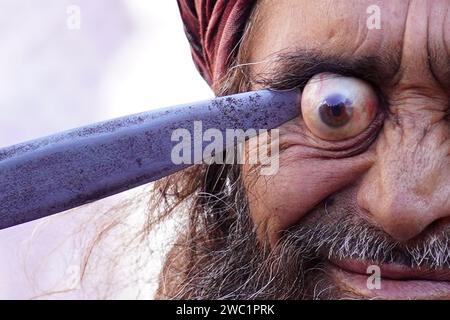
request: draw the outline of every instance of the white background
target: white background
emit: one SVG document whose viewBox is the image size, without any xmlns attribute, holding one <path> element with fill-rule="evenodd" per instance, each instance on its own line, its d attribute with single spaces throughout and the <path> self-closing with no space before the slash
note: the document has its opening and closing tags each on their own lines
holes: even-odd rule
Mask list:
<svg viewBox="0 0 450 320">
<path fill-rule="evenodd" d="M 76 1 L 48 0 L 0 0 L 0 147 L 2 147 L 86 124 L 153 108 L 209 98 L 212 93 L 193 65 L 175 0 L 80 0 Z M 142 281 L 124 288 L 114 280 L 108 280 L 109 292 L 100 285 L 110 274 L 101 263 L 90 278 L 90 285 L 80 285 L 77 281 L 85 250 L 84 242 L 94 235 L 96 228 L 91 226 L 91 221 L 113 205 L 137 196 L 142 204 L 149 195 L 143 188 L 139 189 L 61 214 L 9 229 L 0 231 L 0 298 L 45 298 L 151 298 L 160 264 L 160 259 L 150 258 L 139 270 Z M 67 9 L 71 4 L 80 7 L 81 29 L 73 31 L 66 26 L 69 16 Z M 112 236 L 106 247 L 113 251 L 103 250 L 104 260 L 117 253 L 114 242 L 121 241 L 121 236 Z M 159 246 L 165 242 L 166 231 L 163 230 L 152 250 L 158 252 Z M 125 261 L 120 267 L 125 278 L 132 272 Z M 136 221 L 146 212 L 144 206 L 132 213 L 137 216 Z M 108 215 L 104 214 L 103 222 L 108 220 Z"/>
</svg>

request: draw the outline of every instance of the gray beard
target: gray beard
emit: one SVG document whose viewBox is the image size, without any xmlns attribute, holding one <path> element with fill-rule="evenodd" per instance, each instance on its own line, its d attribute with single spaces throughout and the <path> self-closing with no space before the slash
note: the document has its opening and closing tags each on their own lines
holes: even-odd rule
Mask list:
<svg viewBox="0 0 450 320">
<path fill-rule="evenodd" d="M 373 226 L 359 216 L 350 208 L 341 208 L 337 210 L 326 209 L 325 201 L 314 209 L 296 225 L 284 232 L 278 244 L 273 248 L 263 244 L 256 238 L 256 229 L 251 219 L 245 194 L 245 189 L 237 179 L 234 183 L 228 182 L 220 194 L 200 193 L 199 198 L 204 197 L 204 220 L 213 222 L 203 223 L 197 228 L 196 235 L 186 242 L 178 244 L 181 250 L 190 257 L 177 285 L 169 298 L 176 299 L 240 299 L 244 300 L 328 299 L 356 298 L 349 294 L 338 290 L 327 275 L 323 262 L 330 258 L 337 259 L 351 258 L 369 261 L 378 264 L 387 262 L 404 264 L 413 267 L 425 267 L 431 269 L 450 268 L 450 233 L 448 229 L 428 235 L 413 243 L 403 244 L 396 242 L 381 230 Z M 216 231 L 227 223 L 225 235 Z"/>
</svg>

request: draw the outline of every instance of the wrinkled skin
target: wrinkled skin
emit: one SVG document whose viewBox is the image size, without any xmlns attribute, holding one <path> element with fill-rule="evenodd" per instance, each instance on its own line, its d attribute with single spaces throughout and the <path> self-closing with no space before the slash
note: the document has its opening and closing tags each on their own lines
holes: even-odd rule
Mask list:
<svg viewBox="0 0 450 320">
<path fill-rule="evenodd" d="M 338 213 L 341 208 L 353 208 L 353 212 L 397 242 L 406 244 L 418 241 L 431 232 L 448 228 L 450 220 L 450 124 L 448 115 L 450 98 L 450 2 L 444 0 L 428 1 L 349 1 L 263 0 L 259 7 L 259 19 L 250 46 L 250 62 L 260 62 L 252 65 L 251 72 L 255 76 L 269 67 L 266 58 L 277 52 L 293 48 L 312 49 L 345 57 L 374 56 L 386 51 L 399 62 L 398 68 L 386 71 L 379 89 L 386 98 L 387 108 L 377 119 L 378 123 L 355 137 L 341 141 L 323 141 L 310 132 L 301 118 L 291 121 L 280 128 L 280 142 L 284 146 L 280 153 L 280 168 L 277 175 L 269 177 L 258 176 L 249 171 L 245 174 L 252 218 L 258 229 L 259 241 L 267 241 L 274 248 L 285 230 L 302 222 L 318 206 L 332 195 L 333 201 L 328 209 Z M 381 30 L 370 30 L 366 27 L 367 7 L 375 3 L 381 7 Z M 334 279 L 337 285 L 351 287 L 353 278 L 347 275 L 344 280 Z M 351 290 L 361 295 L 367 294 L 356 287 Z M 400 291 L 408 289 L 399 285 Z M 373 144 L 364 143 L 373 139 Z"/>
</svg>

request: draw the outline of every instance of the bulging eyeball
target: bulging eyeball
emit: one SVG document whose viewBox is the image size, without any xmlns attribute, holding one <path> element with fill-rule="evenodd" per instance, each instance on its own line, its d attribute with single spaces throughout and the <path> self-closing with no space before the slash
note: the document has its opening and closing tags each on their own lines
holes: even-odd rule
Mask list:
<svg viewBox="0 0 450 320">
<path fill-rule="evenodd" d="M 310 79 L 303 90 L 301 106 L 303 119 L 307 127 L 313 134 L 322 139 L 335 141 L 339 140 L 343 140 L 354 137 L 363 132 L 371 123 L 374 119 L 379 109 L 379 99 L 373 88 L 366 82 L 360 79 L 351 77 L 346 77 L 331 73 L 320 73 Z"/>
</svg>

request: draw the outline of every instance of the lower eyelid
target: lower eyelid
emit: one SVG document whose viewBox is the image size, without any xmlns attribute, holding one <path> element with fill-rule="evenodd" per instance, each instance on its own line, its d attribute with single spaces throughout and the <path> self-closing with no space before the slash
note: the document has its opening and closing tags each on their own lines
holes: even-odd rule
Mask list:
<svg viewBox="0 0 450 320">
<path fill-rule="evenodd" d="M 372 122 L 363 132 L 356 136 L 345 140 L 337 141 L 332 141 L 324 140 L 311 133 L 300 117 L 295 119 L 299 123 L 294 125 L 290 124 L 284 128 L 284 132 L 280 132 L 280 151 L 289 149 L 298 146 L 309 148 L 316 151 L 315 153 L 320 153 L 322 156 L 332 158 L 339 158 L 354 155 L 365 151 L 376 139 L 383 126 L 384 120 L 386 117 L 386 112 L 380 110 Z"/>
<path fill-rule="evenodd" d="M 376 137 L 377 137 L 383 126 L 384 120 L 386 117 L 386 113 L 380 110 L 376 115 L 374 119 L 365 130 L 356 136 L 344 140 L 338 141 L 330 141 L 324 140 L 319 138 L 320 142 L 318 142 L 319 146 L 320 147 L 334 151 L 339 151 L 352 149 L 356 149 L 367 144 L 371 144 Z"/>
</svg>

